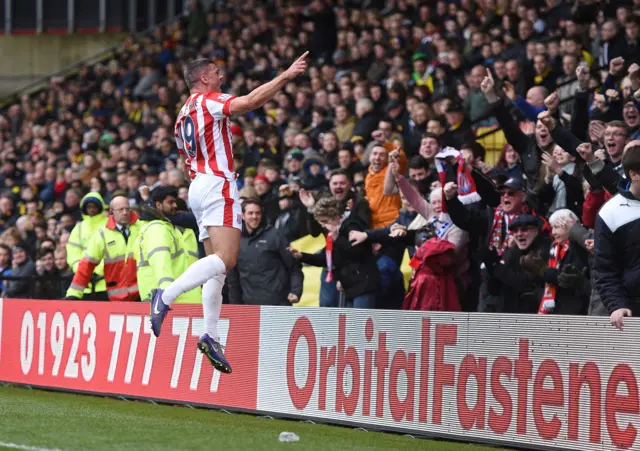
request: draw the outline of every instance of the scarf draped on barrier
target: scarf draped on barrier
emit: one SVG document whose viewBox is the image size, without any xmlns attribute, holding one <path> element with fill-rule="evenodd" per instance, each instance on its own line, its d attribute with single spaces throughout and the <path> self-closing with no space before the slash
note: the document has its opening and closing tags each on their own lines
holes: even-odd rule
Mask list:
<svg viewBox="0 0 640 451">
<path fill-rule="evenodd" d="M 559 269 L 565 257 L 569 247 L 569 242 L 560 243 L 556 241 L 552 245 L 549 257 L 548 264 L 548 268 Z M 555 307 L 555 301 L 557 290 L 557 286 L 547 283 L 541 300 L 538 313 L 543 314 L 548 314 L 552 312 Z"/>
</svg>

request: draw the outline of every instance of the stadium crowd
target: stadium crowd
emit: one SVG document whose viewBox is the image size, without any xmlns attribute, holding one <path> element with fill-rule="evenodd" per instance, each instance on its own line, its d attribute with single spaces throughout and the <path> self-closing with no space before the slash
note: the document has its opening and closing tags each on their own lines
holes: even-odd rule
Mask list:
<svg viewBox="0 0 640 451">
<path fill-rule="evenodd" d="M 342 292 L 348 306 L 424 310 L 611 315 L 616 325 L 637 309 L 640 291 L 638 273 L 640 200 L 640 1 L 466 0 L 269 1 L 215 2 L 210 11 L 194 0 L 184 18 L 127 41 L 113 58 L 84 68 L 72 76 L 52 78 L 49 86 L 8 106 L 0 113 L 0 276 L 5 297 L 145 299 L 141 280 L 121 280 L 135 255 L 139 279 L 154 250 L 144 251 L 151 221 L 159 224 L 157 235 L 171 249 L 145 278 L 145 286 L 174 276 L 202 251 L 191 231 L 196 228 L 187 205 L 188 183 L 174 140 L 175 115 L 188 96 L 180 65 L 193 58 L 210 58 L 225 74 L 225 92 L 242 95 L 272 78 L 306 50 L 310 51 L 308 72 L 259 110 L 234 119 L 230 130 L 245 222 L 238 265 L 227 276 L 228 303 L 293 305 L 302 297 L 302 264 L 322 267 L 320 306 L 337 306 Z M 325 234 L 326 249 L 314 254 L 303 253 L 289 244 L 303 236 Z M 400 269 L 405 250 L 409 252 L 413 273 L 407 293 Z M 116 258 L 105 234 L 119 233 Z"/>
</svg>

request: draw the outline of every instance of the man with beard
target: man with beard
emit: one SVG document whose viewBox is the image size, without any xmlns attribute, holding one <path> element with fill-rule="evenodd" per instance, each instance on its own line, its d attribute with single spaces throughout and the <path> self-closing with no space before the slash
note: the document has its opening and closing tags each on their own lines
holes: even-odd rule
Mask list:
<svg viewBox="0 0 640 451">
<path fill-rule="evenodd" d="M 244 222 L 237 265 L 228 272 L 227 281 L 229 288 L 229 300 L 231 304 L 268 305 L 279 305 L 284 306 L 299 302 L 302 294 L 304 276 L 300 264 L 287 249 L 289 244 L 279 230 L 263 222 L 262 210 L 258 201 L 254 199 L 249 199 L 242 205 Z"/>
<path fill-rule="evenodd" d="M 495 189 L 491 181 L 477 170 L 473 170 L 472 174 L 478 193 L 482 198 L 482 202 L 469 205 L 464 205 L 458 198 L 458 186 L 453 182 L 448 182 L 444 188 L 446 209 L 455 225 L 461 229 L 468 232 L 470 241 L 469 248 L 471 267 L 478 267 L 488 249 L 495 253 L 498 257 L 502 257 L 508 248 L 511 235 L 509 225 L 521 214 L 527 211 L 525 187 L 524 182 L 519 179 L 511 178 L 498 187 L 499 193 Z M 482 285 L 480 289 L 478 311 L 483 312 L 493 312 L 502 311 L 504 300 L 501 295 L 499 282 L 485 269 L 481 275 Z M 472 274 L 472 283 L 479 284 L 479 275 Z"/>
<path fill-rule="evenodd" d="M 546 268 L 551 240 L 548 235 L 542 231 L 542 221 L 537 217 L 528 213 L 524 213 L 513 220 L 509 225 L 509 229 L 514 239 L 515 245 L 507 249 L 501 259 L 495 249 L 488 249 L 484 254 L 482 260 L 492 278 L 500 283 L 499 291 L 504 303 L 498 312 L 511 313 L 537 313 L 539 302 L 543 293 L 542 273 Z"/>
<path fill-rule="evenodd" d="M 522 163 L 524 172 L 528 180 L 531 185 L 536 185 L 540 177 L 541 156 L 543 152 L 551 152 L 554 145 L 550 132 L 547 127 L 539 119 L 536 123 L 535 131 L 534 135 L 527 135 L 523 133 L 518 125 L 513 119 L 495 90 L 495 83 L 491 72 L 487 69 L 487 75 L 482 82 L 481 87 L 489 103 L 492 107 L 495 115 L 499 123 L 503 130 L 508 142 L 520 156 Z"/>
<path fill-rule="evenodd" d="M 399 213 L 401 202 L 398 194 L 390 195 L 384 195 L 384 183 L 389 171 L 388 165 L 389 161 L 389 151 L 394 150 L 392 145 L 388 143 L 380 143 L 381 132 L 374 132 L 374 138 L 380 142 L 374 146 L 371 150 L 369 171 L 365 180 L 365 187 L 366 197 L 371 207 L 371 223 L 373 229 L 386 227 L 395 221 Z M 407 164 L 406 157 L 403 151 L 398 148 L 398 155 L 401 173 L 405 173 Z"/>
</svg>

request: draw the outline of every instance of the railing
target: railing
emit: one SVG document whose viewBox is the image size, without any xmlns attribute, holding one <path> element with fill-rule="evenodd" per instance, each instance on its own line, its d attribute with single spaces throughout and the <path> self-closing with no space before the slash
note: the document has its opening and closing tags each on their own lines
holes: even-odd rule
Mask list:
<svg viewBox="0 0 640 451">
<path fill-rule="evenodd" d="M 94 55 L 72 64 L 54 73 L 46 75 L 31 83 L 5 96 L 0 102 L 0 110 L 10 105 L 19 102 L 20 95 L 28 94 L 32 94 L 42 89 L 49 83 L 52 78 L 61 76 L 67 77 L 76 73 L 85 66 L 107 60 L 117 55 L 123 44 L 118 44 L 102 51 Z M 133 34 L 137 38 L 151 34 L 156 29 L 173 23 L 183 17 L 182 12 L 174 16 L 143 31 Z"/>
<path fill-rule="evenodd" d="M 38 294 L 36 288 L 39 288 L 38 282 L 57 282 L 57 284 L 59 295 L 55 298 L 63 299 L 66 295 L 66 291 L 70 284 L 73 278 L 73 274 L 67 276 L 53 275 L 40 275 L 18 276 L 6 276 L 0 275 L 0 281 L 2 281 L 6 291 L 6 282 L 11 281 L 29 281 L 28 292 L 21 294 L 20 297 L 31 299 L 36 298 Z M 88 286 L 91 290 L 91 293 L 94 293 L 94 287 L 97 282 L 103 279 L 102 277 L 92 276 L 91 280 Z"/>
</svg>

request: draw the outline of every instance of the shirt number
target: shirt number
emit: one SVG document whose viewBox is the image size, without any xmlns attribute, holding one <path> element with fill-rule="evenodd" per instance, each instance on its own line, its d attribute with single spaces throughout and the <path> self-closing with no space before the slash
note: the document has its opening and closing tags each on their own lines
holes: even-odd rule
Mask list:
<svg viewBox="0 0 640 451">
<path fill-rule="evenodd" d="M 186 116 L 183 122 L 181 130 L 182 137 L 186 154 L 193 159 L 196 155 L 196 144 L 195 127 L 193 119 L 190 116 Z"/>
</svg>

